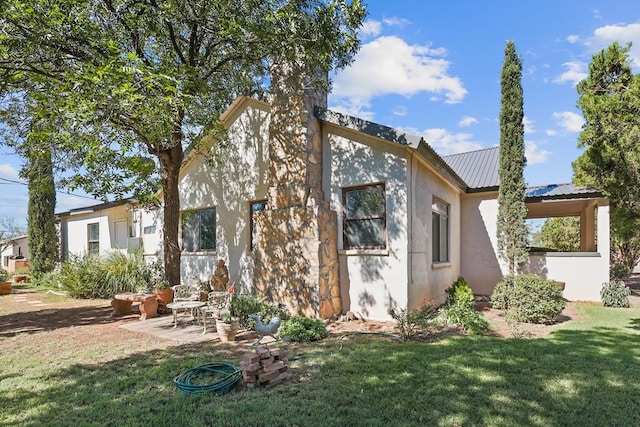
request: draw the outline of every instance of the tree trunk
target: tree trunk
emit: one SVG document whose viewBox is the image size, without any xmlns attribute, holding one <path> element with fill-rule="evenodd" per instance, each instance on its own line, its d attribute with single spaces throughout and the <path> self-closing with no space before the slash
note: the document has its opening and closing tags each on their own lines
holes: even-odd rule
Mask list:
<svg viewBox="0 0 640 427">
<path fill-rule="evenodd" d="M 173 147 L 160 151 L 159 155 L 161 176 L 164 204 L 163 238 L 164 260 L 164 265 L 166 278 L 171 285 L 180 284 L 180 269 L 181 251 L 179 243 L 180 209 L 180 202 L 178 189 L 179 173 L 183 158 L 183 151 L 181 141 L 174 144 Z"/>
</svg>

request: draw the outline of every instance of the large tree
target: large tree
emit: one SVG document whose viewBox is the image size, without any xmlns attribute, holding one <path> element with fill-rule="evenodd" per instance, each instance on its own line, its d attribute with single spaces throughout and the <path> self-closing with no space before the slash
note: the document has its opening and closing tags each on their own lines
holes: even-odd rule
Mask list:
<svg viewBox="0 0 640 427">
<path fill-rule="evenodd" d="M 614 260 L 632 268 L 638 261 L 640 254 L 640 77 L 633 74 L 628 54 L 630 46 L 622 47 L 617 43 L 613 44 L 594 55 L 589 66 L 589 75 L 576 86 L 579 96 L 577 104 L 582 111 L 585 121 L 579 140 L 579 147 L 587 147 L 582 155 L 573 163 L 575 184 L 598 188 L 610 199 L 611 209 L 612 249 L 619 251 L 614 256 Z"/>
<path fill-rule="evenodd" d="M 163 201 L 164 262 L 168 281 L 178 283 L 180 279 L 179 216 L 178 175 L 186 148 L 197 149 L 201 134 L 219 129 L 217 118 L 234 97 L 265 88 L 270 58 L 297 61 L 322 74 L 349 63 L 359 46 L 357 32 L 366 13 L 359 0 L 165 0 L 69 0 L 62 2 L 51 0 L 6 0 L 0 3 L 0 71 L 3 81 L 27 82 L 56 114 L 58 129 L 56 150 L 67 153 L 68 166 L 78 173 L 65 176 L 71 186 L 81 186 L 98 197 L 132 195 L 146 201 L 160 187 Z M 14 85 L 13 96 L 25 86 Z"/>
<path fill-rule="evenodd" d="M 49 272 L 53 270 L 58 260 L 59 249 L 55 215 L 56 193 L 54 179 L 51 149 L 46 140 L 40 142 L 38 149 L 32 149 L 27 154 L 27 164 L 23 171 L 23 175 L 28 179 L 29 194 L 28 213 L 28 239 L 29 255 L 33 272 L 36 275 Z M 42 134 L 33 131 L 30 136 L 35 137 Z"/>
<path fill-rule="evenodd" d="M 527 209 L 525 203 L 525 185 L 523 173 L 525 164 L 523 92 L 521 83 L 522 71 L 522 65 L 513 42 L 509 40 L 505 48 L 505 54 L 501 77 L 500 143 L 499 176 L 500 182 L 498 200 L 497 240 L 500 257 L 507 263 L 509 274 L 513 275 L 517 270 L 527 259 L 527 232 L 526 221 Z"/>
</svg>

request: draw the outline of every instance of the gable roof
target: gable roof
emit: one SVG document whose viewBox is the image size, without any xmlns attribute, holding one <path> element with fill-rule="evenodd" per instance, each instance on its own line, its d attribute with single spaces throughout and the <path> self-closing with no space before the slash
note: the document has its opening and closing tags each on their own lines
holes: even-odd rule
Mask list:
<svg viewBox="0 0 640 427">
<path fill-rule="evenodd" d="M 567 199 L 603 197 L 602 192 L 596 189 L 588 187 L 577 187 L 573 184 L 569 183 L 563 184 L 554 184 L 543 186 L 536 186 L 527 188 L 526 193 L 526 202 L 533 202 L 543 200 L 554 200 Z"/>
<path fill-rule="evenodd" d="M 490 148 L 444 156 L 443 160 L 466 182 L 469 187 L 469 192 L 484 191 L 491 189 L 497 189 L 499 185 L 499 176 L 498 172 L 499 164 L 499 146 Z"/>
<path fill-rule="evenodd" d="M 401 145 L 414 150 L 423 158 L 439 173 L 452 183 L 463 191 L 468 191 L 468 184 L 443 160 L 424 139 L 423 137 L 365 120 L 323 108 L 316 107 L 315 112 L 315 116 L 321 121 L 335 125 L 342 128 L 376 137 L 386 142 Z"/>
</svg>

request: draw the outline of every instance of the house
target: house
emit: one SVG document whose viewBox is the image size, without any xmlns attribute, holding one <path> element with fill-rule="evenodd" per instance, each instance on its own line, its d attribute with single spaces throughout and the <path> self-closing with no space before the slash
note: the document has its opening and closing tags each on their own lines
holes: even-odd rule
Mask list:
<svg viewBox="0 0 640 427">
<path fill-rule="evenodd" d="M 161 245 L 160 228 L 157 210 L 148 210 L 141 207 L 135 199 L 126 199 L 120 201 L 103 203 L 91 206 L 74 209 L 56 214 L 60 231 L 61 258 L 63 261 L 75 256 L 82 256 L 86 254 L 102 255 L 115 250 L 132 252 L 140 250 L 145 257 L 156 257 Z"/>
<path fill-rule="evenodd" d="M 2 242 L 1 246 L 3 249 L 0 254 L 1 263 L 0 268 L 12 273 L 22 268 L 29 268 L 30 266 L 29 259 L 28 236 L 24 235 L 12 239 L 6 242 Z"/>
<path fill-rule="evenodd" d="M 270 103 L 239 96 L 221 118 L 229 133 L 225 144 L 209 139 L 204 142 L 212 151 L 208 157 L 193 151 L 184 161 L 179 184 L 180 201 L 183 211 L 181 276 L 209 280 L 218 258 L 225 259 L 232 280 L 241 291 L 254 291 L 303 314 L 328 317 L 350 311 L 369 319 L 389 319 L 388 308 L 419 306 L 425 299 L 443 303 L 446 289 L 460 276 L 464 276 L 476 294 L 489 295 L 507 270 L 497 256 L 496 232 L 498 181 L 498 147 L 441 158 L 423 138 L 326 109 L 326 96 L 290 73 L 272 76 L 272 98 Z M 598 300 L 601 283 L 608 281 L 609 255 L 608 201 L 596 192 L 565 185 L 529 189 L 526 200 L 530 218 L 577 215 L 581 218 L 581 251 L 577 253 L 532 253 L 525 270 L 565 283 L 564 295 L 571 300 Z"/>
</svg>

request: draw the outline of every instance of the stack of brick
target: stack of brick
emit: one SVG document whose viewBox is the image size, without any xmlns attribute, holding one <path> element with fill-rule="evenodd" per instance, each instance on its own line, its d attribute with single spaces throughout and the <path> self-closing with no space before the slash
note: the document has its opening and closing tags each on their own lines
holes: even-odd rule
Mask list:
<svg viewBox="0 0 640 427">
<path fill-rule="evenodd" d="M 288 352 L 277 348 L 273 349 L 269 349 L 264 347 L 259 347 L 252 353 L 245 353 L 242 358 L 240 365 L 243 371 L 243 379 L 248 388 L 254 388 L 258 386 L 269 388 L 279 384 L 288 379 L 291 375 L 288 368 L 287 357 Z"/>
</svg>

